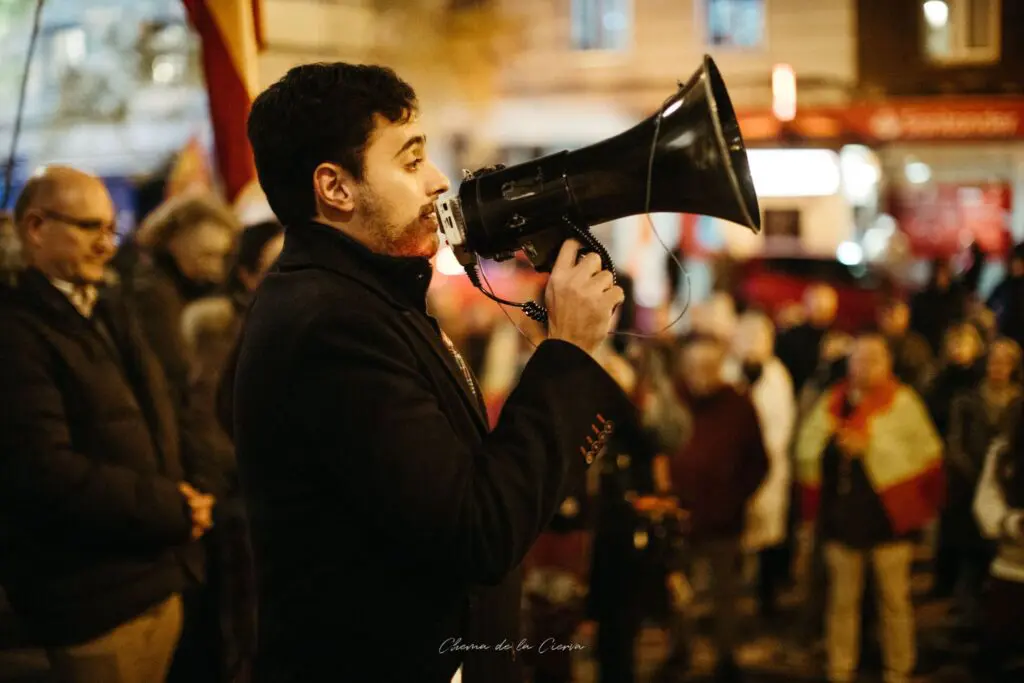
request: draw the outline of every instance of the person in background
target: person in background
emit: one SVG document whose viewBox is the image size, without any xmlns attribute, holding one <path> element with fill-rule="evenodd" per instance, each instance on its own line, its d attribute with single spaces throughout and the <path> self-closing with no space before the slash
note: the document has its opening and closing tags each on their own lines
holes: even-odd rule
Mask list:
<svg viewBox="0 0 1024 683">
<path fill-rule="evenodd" d="M 986 455 L 994 443 L 1010 439 L 1016 431 L 1022 408 L 1020 376 L 1021 364 L 1021 349 L 1012 339 L 1000 338 L 992 345 L 986 363 L 985 375 L 976 388 L 962 392 L 953 399 L 945 458 L 948 484 L 946 505 L 942 514 L 940 532 L 944 545 L 957 564 L 955 594 L 955 608 L 959 611 L 960 624 L 970 629 L 978 627 L 978 608 L 985 576 L 993 554 L 992 544 L 983 538 L 973 515 L 973 502 Z"/>
<path fill-rule="evenodd" d="M 824 284 L 816 284 L 809 287 L 804 294 L 804 306 L 806 310 L 806 320 L 801 324 L 788 329 L 776 337 L 775 354 L 787 369 L 792 379 L 795 394 L 799 395 L 805 384 L 813 374 L 817 366 L 822 339 L 835 323 L 838 307 L 838 298 L 834 289 Z"/>
<path fill-rule="evenodd" d="M 564 500 L 546 532 L 542 534 L 524 561 L 524 586 L 533 618 L 532 642 L 540 642 L 549 637 L 560 643 L 570 642 L 578 628 L 588 631 L 592 625 L 597 627 L 596 651 L 601 681 L 633 681 L 633 643 L 641 623 L 644 587 L 661 585 L 660 578 L 638 576 L 637 558 L 631 558 L 615 540 L 622 534 L 608 534 L 610 521 L 613 529 L 621 528 L 623 519 L 612 520 L 617 496 L 624 496 L 629 507 L 629 492 L 616 489 L 605 489 L 610 471 L 640 485 L 642 492 L 649 489 L 653 456 L 639 423 L 625 425 L 615 438 L 609 440 L 601 460 L 586 473 L 587 481 L 576 485 L 577 492 Z M 533 683 L 570 683 L 573 679 L 571 650 L 563 652 L 532 653 Z M 618 354 L 610 336 L 594 356 L 627 395 L 635 395 L 638 375 L 631 364 Z M 635 515 L 630 517 L 630 543 L 635 525 Z"/>
<path fill-rule="evenodd" d="M 600 462 L 568 487 L 575 491 L 564 499 L 545 531 L 541 534 L 523 561 L 524 589 L 529 619 L 527 640 L 538 643 L 550 638 L 559 643 L 570 643 L 588 615 L 588 604 L 602 582 L 608 590 L 609 577 L 599 570 L 596 579 L 590 571 L 594 554 L 601 551 L 592 541 L 599 484 L 598 480 L 610 463 L 622 463 L 624 443 L 635 447 L 628 450 L 637 453 L 638 425 L 625 425 L 618 439 L 609 439 Z M 532 669 L 532 683 L 571 683 L 573 676 L 573 650 L 547 652 L 531 651 L 524 653 L 524 659 Z M 628 395 L 635 390 L 636 374 L 633 368 L 615 349 L 610 335 L 593 356 Z M 625 663 L 620 660 L 624 646 L 615 639 L 625 637 L 614 629 L 625 625 L 614 623 L 612 631 L 598 632 L 597 652 L 602 668 L 602 680 L 620 680 L 604 674 L 609 657 L 614 671 L 621 671 Z M 626 595 L 619 576 L 614 586 L 618 598 Z M 627 452 L 624 457 L 627 461 L 632 458 Z M 632 659 L 632 639 L 629 651 Z"/>
<path fill-rule="evenodd" d="M 946 332 L 939 368 L 924 394 L 930 415 L 940 436 L 946 441 L 949 435 L 950 417 L 954 401 L 962 392 L 971 392 L 976 388 L 984 373 L 983 353 L 984 349 L 980 335 L 975 327 L 967 323 L 957 323 Z M 931 593 L 931 598 L 942 599 L 952 595 L 958 580 L 957 570 L 960 565 L 940 526 L 935 556 L 934 584 Z"/>
<path fill-rule="evenodd" d="M 276 220 L 272 219 L 246 226 L 237 237 L 234 259 L 228 273 L 226 291 L 235 304 L 236 310 L 241 313 L 248 307 L 259 285 L 276 262 L 283 248 L 284 242 L 284 227 Z"/>
<path fill-rule="evenodd" d="M 182 594 L 186 585 L 184 551 L 211 528 L 214 499 L 188 484 L 181 460 L 178 422 L 161 368 L 119 292 L 104 289 L 105 269 L 115 251 L 115 211 L 110 197 L 100 179 L 68 167 L 50 167 L 30 178 L 16 202 L 15 220 L 25 262 L 12 287 L 0 289 L 0 496 L 0 580 L 33 645 L 46 648 L 54 683 L 159 683 L 166 676 L 182 626 Z"/>
<path fill-rule="evenodd" d="M 644 416 L 644 424 L 625 430 L 609 442 L 607 454 L 592 472 L 598 475 L 589 589 L 586 606 L 588 618 L 595 621 L 597 629 L 596 656 L 601 683 L 633 683 L 636 679 L 635 642 L 645 618 L 664 622 L 669 616 L 665 577 L 679 536 L 671 534 L 670 517 L 665 509 L 646 511 L 643 504 L 666 496 L 671 490 L 666 471 L 662 471 L 663 454 L 678 449 L 686 435 L 680 433 L 679 405 L 661 392 L 660 364 L 653 356 L 658 353 L 650 344 L 639 350 L 643 355 L 636 368 L 611 362 L 606 366 L 634 400 Z"/>
<path fill-rule="evenodd" d="M 995 287 L 987 301 L 987 305 L 995 314 L 999 334 L 1014 340 L 1020 345 L 1024 345 L 1024 243 L 1018 243 L 1011 251 L 1007 259 L 1006 274 L 1003 280 Z"/>
<path fill-rule="evenodd" d="M 148 216 L 135 235 L 135 243 L 147 253 L 134 275 L 131 291 L 144 330 L 166 373 L 175 393 L 175 399 L 183 411 L 189 403 L 189 375 L 190 363 L 181 330 L 183 310 L 189 303 L 214 294 L 225 282 L 230 255 L 241 227 L 231 210 L 214 197 L 202 194 L 185 194 L 168 200 Z"/>
<path fill-rule="evenodd" d="M 965 316 L 970 292 L 962 279 L 958 280 L 954 275 L 952 263 L 948 258 L 937 258 L 932 263 L 931 275 L 925 288 L 914 295 L 910 303 L 911 311 L 910 328 L 922 336 L 929 344 L 934 354 L 939 356 L 943 351 L 945 333 L 953 324 L 962 321 Z"/>
<path fill-rule="evenodd" d="M 916 667 L 915 627 L 910 584 L 914 535 L 936 517 L 942 496 L 942 443 L 917 393 L 894 379 L 887 341 L 878 334 L 860 335 L 849 359 L 848 379 L 824 394 L 801 427 L 796 448 L 805 515 L 809 524 L 820 514 L 829 578 L 826 636 L 828 657 L 828 676 L 831 683 L 848 683 L 854 680 L 860 651 L 861 602 L 868 560 L 876 573 L 886 683 L 907 683 Z"/>
<path fill-rule="evenodd" d="M 790 301 L 782 305 L 775 311 L 774 322 L 778 332 L 781 333 L 789 330 L 806 322 L 807 313 L 802 302 L 794 302 Z"/>
<path fill-rule="evenodd" d="M 989 568 L 990 579 L 983 607 L 981 642 L 974 669 L 977 683 L 1017 683 L 1024 675 L 1019 666 L 1016 671 L 1008 670 L 1011 657 L 1020 653 L 1024 646 L 1020 626 L 1020 617 L 1024 607 L 1024 499 L 1024 422 L 1018 414 L 1015 428 L 1008 438 L 996 441 L 987 454 L 973 503 L 973 512 L 984 537 L 996 544 L 995 558 Z"/>
<path fill-rule="evenodd" d="M 147 258 L 139 263 L 130 292 L 142 329 L 161 364 L 170 384 L 172 398 L 181 422 L 190 425 L 182 434 L 186 471 L 204 490 L 212 492 L 226 505 L 230 493 L 225 482 L 223 460 L 218 454 L 216 430 L 208 429 L 212 422 L 193 393 L 192 373 L 195 366 L 185 342 L 182 325 L 184 310 L 188 304 L 215 293 L 226 279 L 228 262 L 240 226 L 230 209 L 213 196 L 202 194 L 182 194 L 168 200 L 148 216 L 136 234 L 136 242 Z M 208 544 L 204 544 L 190 562 L 194 582 L 184 593 L 185 623 L 169 676 L 170 683 L 189 683 L 217 676 L 222 668 L 223 655 L 219 648 L 220 620 L 216 597 L 207 583 Z"/>
<path fill-rule="evenodd" d="M 727 380 L 750 394 L 758 416 L 769 464 L 767 477 L 750 502 L 743 538 L 743 548 L 759 553 L 758 598 L 760 613 L 763 618 L 772 619 L 777 615 L 777 599 L 780 585 L 789 575 L 791 555 L 786 544 L 792 480 L 789 452 L 796 416 L 796 406 L 792 382 L 786 369 L 774 354 L 774 327 L 768 316 L 756 311 L 749 311 L 741 315 L 734 335 L 730 362 L 727 366 Z"/>
<path fill-rule="evenodd" d="M 910 330 L 910 308 L 903 300 L 894 298 L 882 303 L 877 312 L 877 322 L 879 331 L 885 336 L 893 359 L 894 366 L 893 371 L 899 380 L 919 392 L 924 392 L 931 378 L 933 359 L 931 348 L 926 340 L 919 334 Z"/>
<path fill-rule="evenodd" d="M 224 683 L 247 683 L 255 649 L 256 629 L 256 600 L 246 516 L 242 499 L 233 442 L 229 430 L 219 421 L 220 413 L 228 409 L 226 395 L 219 392 L 222 376 L 243 324 L 245 313 L 257 287 L 276 260 L 283 245 L 283 226 L 272 221 L 251 226 L 242 231 L 223 295 L 199 299 L 187 305 L 182 314 L 182 333 L 190 364 L 189 385 L 191 420 L 200 434 L 198 441 L 204 445 L 203 459 L 209 465 L 205 472 L 216 481 L 211 487 L 220 494 L 216 511 L 217 525 L 204 539 L 207 559 L 206 620 L 208 641 L 218 644 L 216 651 Z"/>
<path fill-rule="evenodd" d="M 731 295 L 725 292 L 714 292 L 710 298 L 693 306 L 690 312 L 690 328 L 693 333 L 714 337 L 727 349 L 731 343 L 737 322 L 737 315 L 734 301 Z"/>
<path fill-rule="evenodd" d="M 995 313 L 991 310 L 982 302 L 973 298 L 968 307 L 968 312 L 965 321 L 974 326 L 978 331 L 983 343 L 986 349 L 1000 335 L 997 320 Z"/>
<path fill-rule="evenodd" d="M 189 379 L 189 390 L 192 400 L 203 415 L 212 419 L 231 407 L 224 405 L 225 398 L 217 393 L 220 381 L 240 332 L 245 313 L 260 283 L 274 264 L 284 245 L 284 227 L 276 221 L 266 221 L 245 228 L 239 235 L 233 260 L 220 295 L 204 297 L 187 304 L 182 312 L 181 329 L 190 366 Z M 230 431 L 230 425 L 221 425 L 226 436 Z"/>
<path fill-rule="evenodd" d="M 950 327 L 945 334 L 939 369 L 931 381 L 925 394 L 930 414 L 939 433 L 945 437 L 948 433 L 950 417 L 953 401 L 961 392 L 973 390 L 981 380 L 985 372 L 984 355 L 986 350 L 982 339 L 976 327 L 967 323 L 959 323 Z"/>
<path fill-rule="evenodd" d="M 689 543 L 692 556 L 710 563 L 713 585 L 714 640 L 718 657 L 716 681 L 730 682 L 742 679 L 735 657 L 738 636 L 737 606 L 740 590 L 739 563 L 747 510 L 751 498 L 764 481 L 769 465 L 757 412 L 749 395 L 738 391 L 723 381 L 723 369 L 727 348 L 715 336 L 696 334 L 684 338 L 680 363 L 676 370 L 677 390 L 692 419 L 692 433 L 679 452 L 672 454 L 670 462 L 672 489 L 682 508 L 689 513 Z M 671 659 L 677 668 L 688 667 L 688 650 L 694 634 L 692 620 L 685 632 L 673 634 Z"/>
</svg>

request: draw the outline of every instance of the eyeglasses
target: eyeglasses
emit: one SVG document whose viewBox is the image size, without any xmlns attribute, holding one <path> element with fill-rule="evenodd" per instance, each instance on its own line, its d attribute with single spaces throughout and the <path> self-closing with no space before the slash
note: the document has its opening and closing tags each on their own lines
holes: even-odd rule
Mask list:
<svg viewBox="0 0 1024 683">
<path fill-rule="evenodd" d="M 110 221 L 105 221 L 98 219 L 85 219 L 77 218 L 58 212 L 47 209 L 41 209 L 40 212 L 49 219 L 70 225 L 85 231 L 93 232 L 98 231 L 102 231 L 111 235 L 117 235 L 117 225 L 116 220 Z"/>
</svg>

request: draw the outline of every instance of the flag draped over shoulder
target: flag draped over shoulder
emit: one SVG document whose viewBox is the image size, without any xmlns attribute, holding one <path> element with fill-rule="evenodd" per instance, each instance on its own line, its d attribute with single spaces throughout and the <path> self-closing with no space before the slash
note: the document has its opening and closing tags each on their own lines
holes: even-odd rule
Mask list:
<svg viewBox="0 0 1024 683">
<path fill-rule="evenodd" d="M 182 0 L 189 18 L 201 41 L 211 120 L 213 128 L 217 165 L 228 200 L 238 207 L 257 186 L 252 153 L 246 134 L 246 120 L 252 101 L 259 89 L 258 68 L 258 53 L 262 46 L 260 0 Z"/>
<path fill-rule="evenodd" d="M 829 443 L 838 433 L 847 432 L 863 435 L 868 446 L 861 459 L 867 477 L 879 498 L 895 533 L 900 534 L 921 529 L 934 518 L 942 505 L 945 491 L 945 477 L 943 465 L 943 444 L 920 397 L 911 389 L 893 380 L 861 401 L 848 416 L 843 414 L 850 386 L 844 381 L 827 391 L 805 419 L 796 444 L 798 482 L 801 486 L 803 515 L 809 520 L 817 517 L 822 491 L 822 460 Z"/>
</svg>

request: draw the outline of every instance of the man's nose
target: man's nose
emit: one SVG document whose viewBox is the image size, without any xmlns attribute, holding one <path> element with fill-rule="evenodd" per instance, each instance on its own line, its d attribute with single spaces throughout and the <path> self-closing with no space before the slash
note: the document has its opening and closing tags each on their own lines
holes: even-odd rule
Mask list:
<svg viewBox="0 0 1024 683">
<path fill-rule="evenodd" d="M 116 241 L 117 237 L 115 233 L 111 232 L 103 232 L 100 238 L 96 242 L 94 246 L 95 250 L 99 253 L 108 253 L 116 251 L 117 246 Z"/>
<path fill-rule="evenodd" d="M 447 192 L 450 188 L 450 182 L 443 172 L 441 172 L 431 161 L 430 166 L 434 173 L 434 178 L 432 178 L 431 188 L 430 192 L 431 196 L 440 196 Z"/>
</svg>

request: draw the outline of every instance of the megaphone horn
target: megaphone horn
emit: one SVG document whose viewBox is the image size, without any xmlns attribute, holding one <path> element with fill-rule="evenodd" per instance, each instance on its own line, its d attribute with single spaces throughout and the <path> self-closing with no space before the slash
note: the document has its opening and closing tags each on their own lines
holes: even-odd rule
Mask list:
<svg viewBox="0 0 1024 683">
<path fill-rule="evenodd" d="M 607 269 L 615 268 L 587 227 L 628 216 L 654 212 L 694 213 L 717 217 L 746 226 L 755 233 L 760 232 L 760 212 L 738 123 L 721 74 L 710 56 L 705 56 L 702 65 L 652 116 L 619 135 L 571 152 L 564 151 L 508 167 L 497 167 L 472 174 L 461 183 L 455 196 L 444 197 L 435 203 L 444 236 L 472 279 L 476 266 L 476 256 L 504 261 L 521 248 L 537 271 L 549 271 L 563 241 L 577 235 L 589 249 L 600 253 Z"/>
</svg>

